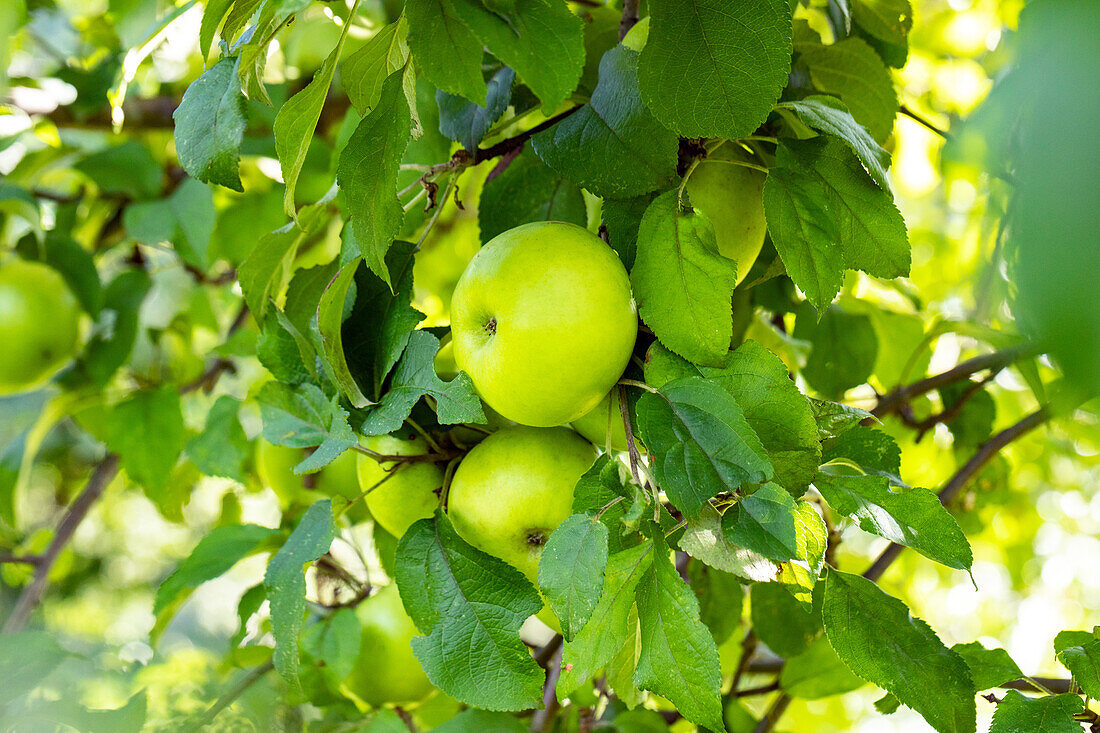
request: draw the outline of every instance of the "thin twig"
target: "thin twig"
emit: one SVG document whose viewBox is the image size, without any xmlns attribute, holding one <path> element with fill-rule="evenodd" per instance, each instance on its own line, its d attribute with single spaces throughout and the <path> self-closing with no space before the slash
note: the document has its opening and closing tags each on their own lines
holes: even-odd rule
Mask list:
<svg viewBox="0 0 1100 733">
<path fill-rule="evenodd" d="M 950 132 L 937 126 L 930 121 L 914 111 L 906 105 L 902 105 L 898 108 L 900 113 L 914 120 L 927 129 L 938 135 L 946 140 L 951 140 L 953 137 Z"/>
<path fill-rule="evenodd" d="M 432 452 L 428 453 L 401 455 L 380 453 L 359 445 L 352 445 L 351 449 L 357 452 L 368 456 L 380 463 L 417 463 L 432 462 L 436 463 L 447 462 L 464 454 L 462 452 L 448 451 L 437 453 Z"/>
<path fill-rule="evenodd" d="M 753 733 L 768 733 L 773 730 L 775 725 L 785 712 L 791 702 L 791 697 L 784 692 L 779 694 L 773 701 L 764 716 L 756 727 L 754 728 Z"/>
<path fill-rule="evenodd" d="M 25 555 L 21 556 L 11 555 L 0 555 L 0 564 L 16 564 L 39 565 L 43 560 L 43 556 L 39 555 Z"/>
<path fill-rule="evenodd" d="M 213 722 L 220 713 L 228 707 L 250 687 L 268 673 L 274 669 L 273 662 L 269 661 L 252 670 L 231 689 L 224 694 L 197 720 L 189 726 L 183 729 L 183 733 L 195 733 Z"/>
<path fill-rule="evenodd" d="M 58 558 L 91 508 L 117 473 L 120 459 L 117 454 L 109 453 L 96 466 L 83 490 L 68 508 L 59 524 L 53 539 L 43 554 L 41 560 L 36 566 L 32 582 L 23 590 L 3 628 L 3 633 L 15 633 L 24 629 L 32 611 L 39 603 L 48 585 L 49 574 Z"/>
</svg>

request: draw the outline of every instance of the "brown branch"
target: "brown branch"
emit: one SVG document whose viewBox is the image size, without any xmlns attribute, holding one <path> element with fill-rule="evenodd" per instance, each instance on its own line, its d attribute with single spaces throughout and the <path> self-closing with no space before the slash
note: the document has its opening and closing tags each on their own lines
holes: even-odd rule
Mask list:
<svg viewBox="0 0 1100 733">
<path fill-rule="evenodd" d="M 182 733 L 195 733 L 213 722 L 220 713 L 230 705 L 251 686 L 268 673 L 274 669 L 273 662 L 269 661 L 252 670 L 231 689 L 224 694 L 196 721 L 182 730 Z"/>
<path fill-rule="evenodd" d="M 916 419 L 908 408 L 900 409 L 898 413 L 904 423 L 917 431 L 915 441 L 920 442 L 927 432 L 938 424 L 943 423 L 949 423 L 955 419 L 966 405 L 984 386 L 990 382 L 1001 372 L 1003 368 L 993 368 L 986 376 L 979 380 L 970 382 L 960 396 L 946 409 L 922 419 Z"/>
<path fill-rule="evenodd" d="M 943 487 L 938 494 L 941 503 L 945 505 L 951 502 L 976 474 L 1006 446 L 1051 419 L 1051 414 L 1046 407 L 1041 407 L 1016 423 L 993 436 L 980 447 L 971 459 L 959 469 Z M 905 547 L 892 542 L 862 575 L 866 578 L 875 582 L 897 558 Z"/>
<path fill-rule="evenodd" d="M 1030 347 L 1018 347 L 979 356 L 967 360 L 944 372 L 907 385 L 903 385 L 880 397 L 877 405 L 871 412 L 876 418 L 882 418 L 897 411 L 911 400 L 932 391 L 969 378 L 973 374 L 987 370 L 995 370 L 1000 371 L 1032 351 Z"/>
<path fill-rule="evenodd" d="M 640 0 L 624 0 L 622 16 L 620 21 L 618 39 L 621 42 L 633 26 L 637 24 Z"/>
<path fill-rule="evenodd" d="M 777 680 L 768 684 L 746 689 L 735 691 L 732 696 L 738 698 L 754 696 L 768 694 L 779 690 L 779 681 Z"/>
<path fill-rule="evenodd" d="M 561 671 L 561 652 L 560 648 L 553 653 L 548 663 L 546 679 L 543 689 L 543 709 L 535 712 L 532 718 L 531 729 L 537 733 L 547 733 L 551 730 L 558 706 L 556 687 Z"/>
<path fill-rule="evenodd" d="M 43 562 L 43 555 L 24 555 L 20 556 L 12 555 L 0 555 L 0 564 L 16 564 L 39 565 Z"/>
<path fill-rule="evenodd" d="M 32 582 L 23 590 L 3 628 L 3 633 L 16 633 L 24 629 L 32 611 L 39 603 L 48 585 L 49 574 L 61 553 L 89 511 L 118 471 L 119 459 L 117 454 L 109 453 L 97 465 L 84 488 L 68 509 L 60 522 L 53 538 L 36 567 Z"/>
<path fill-rule="evenodd" d="M 768 733 L 773 730 L 775 725 L 785 712 L 792 700 L 790 696 L 785 692 L 781 692 L 773 701 L 762 719 L 754 729 L 752 733 Z"/>
</svg>

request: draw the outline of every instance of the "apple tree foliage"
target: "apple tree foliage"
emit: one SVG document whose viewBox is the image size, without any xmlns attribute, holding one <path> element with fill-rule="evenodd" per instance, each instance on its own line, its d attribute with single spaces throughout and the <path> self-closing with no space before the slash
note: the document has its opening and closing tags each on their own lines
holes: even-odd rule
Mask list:
<svg viewBox="0 0 1100 733">
<path fill-rule="evenodd" d="M 106 1 L 98 16 L 49 0 L 15 0 L 0 7 L 2 83 L 25 125 L 5 125 L 0 144 L 4 255 L 42 261 L 60 273 L 86 313 L 87 333 L 75 360 L 40 390 L 0 398 L 0 548 L 3 552 L 0 719 L 54 722 L 81 730 L 187 730 L 229 719 L 272 721 L 235 698 L 273 669 L 282 731 L 654 730 L 771 731 L 792 699 L 819 700 L 875 686 L 882 715 L 907 706 L 940 733 L 975 732 L 980 693 L 1001 686 L 992 731 L 1072 731 L 1098 719 L 1085 703 L 1100 696 L 1100 632 L 1065 630 L 1053 645 L 1071 680 L 1031 686 L 1006 651 L 973 642 L 950 645 L 879 579 L 906 547 L 966 578 L 976 563 L 966 531 L 971 482 L 1004 482 L 1002 448 L 1050 420 L 1065 420 L 1097 387 L 1096 193 L 1095 80 L 1098 16 L 1089 2 L 1034 0 L 1021 17 L 1017 65 L 949 146 L 974 147 L 1002 189 L 1018 319 L 936 320 L 908 280 L 914 249 L 891 183 L 899 84 L 914 26 L 910 0 L 585 0 L 337 0 Z M 443 313 L 457 273 L 430 259 L 476 221 L 481 240 L 540 219 L 573 222 L 600 234 L 627 267 L 643 329 L 618 390 L 630 451 L 606 451 L 576 486 L 572 515 L 548 537 L 536 581 L 464 542 L 441 509 L 397 538 L 371 524 L 369 580 L 344 568 L 337 552 L 366 490 L 326 493 L 319 482 L 366 437 L 415 429 L 450 473 L 490 420 L 468 376 L 439 369 L 447 319 L 426 316 L 426 297 Z M 240 598 L 223 667 L 250 670 L 222 704 L 172 712 L 140 689 L 108 709 L 92 709 L 67 696 L 35 695 L 73 656 L 34 612 L 45 594 L 67 592 L 105 570 L 74 554 L 67 543 L 120 470 L 170 522 L 202 525 L 202 537 L 156 580 L 149 647 L 156 648 L 195 589 L 259 555 L 267 570 Z M 357 663 L 359 624 L 347 610 L 393 581 L 418 632 L 411 649 L 439 694 L 419 707 L 369 710 L 343 695 L 340 682 Z M 713 221 L 694 207 L 684 186 L 698 165 L 729 140 L 746 159 L 724 161 L 766 174 L 761 201 L 768 233 L 760 256 L 739 262 L 719 254 Z M 300 451 L 293 470 L 303 485 L 273 522 L 246 521 L 232 491 L 212 521 L 188 508 L 206 476 L 255 487 L 257 440 Z M 917 486 L 903 469 L 912 431 L 949 437 L 957 468 L 941 485 Z M 1016 422 L 999 419 L 996 375 L 1009 369 L 1039 407 Z M 1055 169 L 1033 142 L 1068 95 L 1074 90 Z M 42 466 L 83 490 L 58 497 L 57 519 L 42 508 Z M 520 628 L 546 604 L 562 632 L 535 645 Z M 949 333 L 967 339 L 969 354 L 931 369 L 935 340 Z M 50 90 L 46 77 L 76 92 L 48 108 L 26 90 Z M 1070 308 L 1059 296 L 1063 281 L 1077 282 L 1085 300 Z M 169 34 L 188 51 L 148 59 Z"/>
</svg>

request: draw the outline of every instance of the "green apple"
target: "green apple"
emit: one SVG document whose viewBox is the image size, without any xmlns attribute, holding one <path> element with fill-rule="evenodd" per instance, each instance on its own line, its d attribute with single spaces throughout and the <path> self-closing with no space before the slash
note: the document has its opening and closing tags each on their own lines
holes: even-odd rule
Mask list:
<svg viewBox="0 0 1100 733">
<path fill-rule="evenodd" d="M 570 422 L 594 408 L 618 380 L 631 355 L 637 333 L 637 315 L 626 271 L 615 253 L 603 241 L 579 226 L 558 222 L 537 222 L 520 226 L 496 236 L 473 257 L 454 290 L 451 313 L 456 365 L 468 374 L 484 401 L 506 418 L 525 425 L 548 427 Z"/>
<path fill-rule="evenodd" d="M 594 409 L 572 422 L 572 427 L 581 435 L 596 445 L 602 447 L 609 446 L 614 451 L 627 451 L 629 447 L 620 407 L 619 389 L 614 387 Z M 640 452 L 645 453 L 645 448 L 635 435 L 635 445 Z"/>
<path fill-rule="evenodd" d="M 312 488 L 321 495 L 331 497 L 341 497 L 352 503 L 346 514 L 353 523 L 365 522 L 371 516 L 365 501 L 359 499 L 361 492 L 357 467 L 357 453 L 351 450 L 347 450 L 326 466 L 317 475 Z"/>
<path fill-rule="evenodd" d="M 394 462 L 380 462 L 365 454 L 358 454 L 358 483 L 360 492 L 367 491 L 365 502 L 372 516 L 385 530 L 395 537 L 401 538 L 411 525 L 419 519 L 431 517 L 439 502 L 438 492 L 443 486 L 443 472 L 437 463 L 425 462 L 401 464 Z M 418 455 L 430 452 L 426 442 L 418 436 L 397 437 L 390 435 L 368 437 L 362 441 L 364 447 L 383 455 Z M 388 479 L 392 470 L 397 471 Z"/>
<path fill-rule="evenodd" d="M 573 492 L 578 480 L 594 461 L 596 454 L 592 445 L 567 427 L 542 429 L 519 426 L 498 431 L 473 448 L 462 461 L 455 472 L 449 489 L 447 512 L 457 532 L 470 544 L 513 565 L 534 583 L 537 578 L 538 564 L 542 549 L 550 535 L 572 512 Z"/>
<path fill-rule="evenodd" d="M 40 385 L 73 357 L 78 342 L 80 326 L 80 306 L 61 275 L 50 266 L 11 257 L 0 265 L 0 355 L 0 394 L 19 392 Z"/>
<path fill-rule="evenodd" d="M 272 444 L 261 438 L 256 441 L 256 471 L 262 485 L 271 488 L 284 507 L 308 502 L 304 481 L 304 476 L 295 474 L 293 468 L 303 461 L 306 455 L 303 449 Z"/>
<path fill-rule="evenodd" d="M 702 160 L 688 178 L 686 188 L 692 207 L 704 213 L 712 223 L 720 254 L 737 262 L 737 283 L 744 280 L 760 252 L 764 242 L 767 229 L 762 197 L 766 174 L 738 163 L 752 162 L 750 156 L 734 143 L 727 142 Z"/>
<path fill-rule="evenodd" d="M 391 584 L 378 591 L 358 606 L 356 612 L 361 628 L 361 639 L 359 655 L 354 669 L 344 682 L 342 688 L 353 697 L 375 707 L 385 704 L 407 704 L 420 701 L 434 689 L 411 648 L 411 639 L 420 634 L 403 607 L 396 584 Z"/>
</svg>

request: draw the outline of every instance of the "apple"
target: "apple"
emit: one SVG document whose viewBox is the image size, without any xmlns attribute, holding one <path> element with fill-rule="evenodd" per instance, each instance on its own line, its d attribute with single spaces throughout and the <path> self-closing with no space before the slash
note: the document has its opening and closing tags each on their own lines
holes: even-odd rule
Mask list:
<svg viewBox="0 0 1100 733">
<path fill-rule="evenodd" d="M 347 450 L 314 475 L 295 474 L 293 469 L 308 456 L 305 449 L 276 445 L 260 438 L 256 445 L 256 471 L 262 485 L 271 488 L 279 499 L 281 506 L 285 509 L 295 506 L 310 505 L 324 496 L 333 497 L 339 496 L 351 501 L 360 495 L 355 453 Z M 354 522 L 365 521 L 370 516 L 365 504 L 360 501 L 352 505 L 348 512 L 349 518 Z"/>
<path fill-rule="evenodd" d="M 312 488 L 319 494 L 333 498 L 342 497 L 352 503 L 347 512 L 348 518 L 354 523 L 366 521 L 371 516 L 365 500 L 358 500 L 362 492 L 359 484 L 356 452 L 347 450 L 322 469 L 317 475 Z"/>
<path fill-rule="evenodd" d="M 700 161 L 687 180 L 686 188 L 692 207 L 704 213 L 713 225 L 719 251 L 722 255 L 735 261 L 737 266 L 737 284 L 744 280 L 760 252 L 764 242 L 767 228 L 762 197 L 766 174 L 738 163 L 752 162 L 749 154 L 734 143 L 727 142 Z"/>
<path fill-rule="evenodd" d="M 574 430 L 597 446 L 604 447 L 609 445 L 613 451 L 627 451 L 629 447 L 620 407 L 619 389 L 614 387 L 594 409 L 572 422 Z M 640 452 L 644 453 L 645 449 L 638 437 L 634 435 L 635 445 Z"/>
<path fill-rule="evenodd" d="M 550 535 L 572 513 L 573 493 L 577 481 L 594 462 L 596 453 L 592 445 L 568 428 L 536 428 L 517 426 L 503 429 L 491 435 L 469 452 L 455 471 L 449 490 L 447 512 L 458 534 L 473 546 L 514 566 L 537 586 L 538 564 L 542 549 Z"/>
<path fill-rule="evenodd" d="M 616 254 L 603 241 L 579 226 L 557 222 L 537 222 L 516 227 L 497 236 L 478 251 L 459 280 L 452 299 L 451 323 L 456 365 L 468 374 L 485 402 L 504 417 L 525 425 L 548 427 L 568 423 L 593 409 L 618 380 L 630 357 L 637 333 L 637 316 L 627 274 Z"/>
<path fill-rule="evenodd" d="M 0 394 L 7 394 L 26 390 L 40 385 L 71 359 L 75 352 L 80 331 L 80 306 L 59 272 L 44 264 L 13 258 L 0 263 L 0 345 Z"/>
<path fill-rule="evenodd" d="M 399 464 L 395 462 L 380 462 L 365 453 L 357 456 L 358 484 L 360 492 L 366 492 L 365 502 L 372 516 L 385 530 L 395 537 L 401 538 L 411 525 L 419 519 L 431 517 L 439 502 L 438 491 L 442 488 L 444 476 L 439 464 L 430 462 Z M 422 438 L 413 434 L 406 437 L 388 435 L 367 437 L 363 441 L 363 447 L 384 455 L 418 455 L 428 453 L 430 448 Z M 386 479 L 394 469 L 397 473 Z"/>
<path fill-rule="evenodd" d="M 256 443 L 256 471 L 262 485 L 272 489 L 284 507 L 297 503 L 302 503 L 305 495 L 304 476 L 295 474 L 292 469 L 306 458 L 303 449 L 277 445 L 259 438 Z"/>
<path fill-rule="evenodd" d="M 341 687 L 352 696 L 374 707 L 386 704 L 407 704 L 420 701 L 434 689 L 411 648 L 411 640 L 420 633 L 404 609 L 396 584 L 391 584 L 378 591 L 357 606 L 356 612 L 361 628 L 360 651 L 354 668 Z"/>
</svg>

